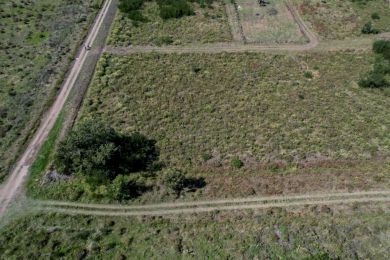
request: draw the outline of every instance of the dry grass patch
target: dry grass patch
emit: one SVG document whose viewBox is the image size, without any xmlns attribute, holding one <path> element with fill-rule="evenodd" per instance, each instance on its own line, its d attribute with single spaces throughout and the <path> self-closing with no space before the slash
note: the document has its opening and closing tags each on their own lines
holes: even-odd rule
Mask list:
<svg viewBox="0 0 390 260">
<path fill-rule="evenodd" d="M 342 39 L 362 35 L 361 30 L 364 24 L 371 21 L 374 28 L 378 29 L 382 32 L 390 31 L 390 5 L 386 1 L 380 0 L 366 1 L 366 4 L 359 4 L 358 1 L 353 2 L 350 0 L 329 0 L 325 1 L 319 0 L 296 0 L 295 2 L 300 13 L 309 25 L 317 32 L 321 39 Z M 377 13 L 381 19 L 372 19 L 372 13 Z"/>
<path fill-rule="evenodd" d="M 272 0 L 266 7 L 261 7 L 257 0 L 237 0 L 238 11 L 244 35 L 247 41 L 251 43 L 261 43 L 266 44 L 279 43 L 304 43 L 305 39 L 294 19 L 287 7 L 284 0 Z"/>
<path fill-rule="evenodd" d="M 297 164 L 307 161 L 342 160 L 357 160 L 389 155 L 390 148 L 389 98 L 379 90 L 360 89 L 355 82 L 370 68 L 371 54 L 339 53 L 316 53 L 296 55 L 236 54 L 187 54 L 183 55 L 139 54 L 118 57 L 106 55 L 102 58 L 82 108 L 81 117 L 101 118 L 123 132 L 138 131 L 158 141 L 162 160 L 171 165 L 192 169 L 206 163 L 216 167 L 221 166 L 230 167 L 232 158 L 239 156 L 241 160 L 247 161 L 246 165 L 261 165 L 274 162 L 282 165 Z M 311 79 L 304 76 L 308 70 L 316 72 Z"/>
</svg>

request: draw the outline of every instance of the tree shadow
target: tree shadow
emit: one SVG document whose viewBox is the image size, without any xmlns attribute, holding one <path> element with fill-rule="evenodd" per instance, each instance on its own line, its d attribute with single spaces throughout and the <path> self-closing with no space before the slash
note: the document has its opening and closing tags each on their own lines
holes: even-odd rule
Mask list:
<svg viewBox="0 0 390 260">
<path fill-rule="evenodd" d="M 206 186 L 206 182 L 204 178 L 202 177 L 197 178 L 191 177 L 187 177 L 185 181 L 185 188 L 187 188 L 189 192 L 193 192 L 197 190 L 198 189 L 204 188 Z"/>
</svg>

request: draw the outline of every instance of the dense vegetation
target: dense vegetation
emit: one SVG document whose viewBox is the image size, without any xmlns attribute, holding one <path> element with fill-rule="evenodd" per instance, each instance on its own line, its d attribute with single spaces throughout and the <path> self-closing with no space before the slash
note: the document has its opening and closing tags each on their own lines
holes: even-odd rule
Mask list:
<svg viewBox="0 0 390 260">
<path fill-rule="evenodd" d="M 144 3 L 142 9 L 139 10 L 144 20 L 143 22 L 135 22 L 125 12 L 118 12 L 117 16 L 112 29 L 109 44 L 114 45 L 126 46 L 131 45 L 154 45 L 173 44 L 175 45 L 193 43 L 226 42 L 231 40 L 231 35 L 223 5 L 220 1 L 215 1 L 210 8 L 202 8 L 198 3 L 188 3 L 195 12 L 195 15 L 181 17 L 180 19 L 162 19 L 160 15 L 160 6 L 154 1 Z"/>
<path fill-rule="evenodd" d="M 376 88 L 381 88 L 390 87 L 390 41 L 382 40 L 378 40 L 373 45 L 373 50 L 376 55 L 375 62 L 373 68 L 366 77 L 359 81 L 359 85 L 363 87 Z"/>
<path fill-rule="evenodd" d="M 194 11 L 192 7 L 188 2 L 188 0 L 156 0 L 159 7 L 159 14 L 162 19 L 178 18 L 186 16 L 194 15 Z M 139 21 L 146 21 L 144 15 L 143 17 L 139 9 L 142 9 L 145 0 L 120 0 L 119 8 L 122 12 L 127 14 L 132 20 Z M 206 7 L 206 2 L 210 6 L 214 0 L 207 0 L 207 1 L 202 0 L 198 3 L 200 3 L 201 7 Z"/>
<path fill-rule="evenodd" d="M 120 201 L 130 199 L 140 195 L 145 188 L 144 181 L 139 174 L 130 174 L 150 170 L 158 159 L 158 151 L 155 145 L 155 141 L 147 139 L 146 137 L 138 133 L 127 135 L 120 134 L 110 127 L 103 123 L 98 121 L 87 120 L 76 126 L 69 134 L 64 141 L 60 142 L 56 153 L 54 157 L 54 166 L 55 170 L 64 175 L 78 177 L 79 181 L 85 180 L 87 186 L 94 190 L 104 187 L 106 191 L 105 196 L 114 200 Z"/>
<path fill-rule="evenodd" d="M 63 174 L 69 175 L 74 174 L 80 174 L 87 177 L 91 181 L 97 183 L 102 183 L 114 180 L 119 174 L 127 174 L 147 170 L 158 158 L 158 151 L 155 145 L 155 141 L 147 139 L 146 137 L 138 133 L 134 133 L 129 135 L 125 135 L 118 133 L 112 128 L 101 122 L 93 120 L 88 120 L 78 125 L 75 129 L 71 131 L 65 140 L 60 143 L 54 159 L 54 163 L 56 170 Z"/>
<path fill-rule="evenodd" d="M 0 183 L 5 176 L 31 131 L 34 127 L 45 106 L 55 94 L 74 52 L 78 45 L 93 16 L 100 6 L 101 0 L 71 1 L 60 0 L 56 1 L 38 0 L 34 1 L 16 0 L 10 1 L 0 0 L 0 106 Z"/>
<path fill-rule="evenodd" d="M 325 206 L 308 208 L 302 212 L 291 213 L 276 209 L 253 213 L 212 213 L 208 214 L 179 216 L 170 219 L 150 217 L 134 218 L 116 217 L 72 216 L 56 214 L 40 214 L 27 216 L 13 222 L 0 231 L 0 246 L 1 258 L 7 259 L 14 258 L 61 258 L 78 259 L 82 258 L 145 259 L 296 259 L 387 259 L 389 254 L 389 225 L 390 217 L 388 213 L 364 212 L 355 204 L 356 212 L 346 213 L 345 207 L 342 215 Z"/>
</svg>

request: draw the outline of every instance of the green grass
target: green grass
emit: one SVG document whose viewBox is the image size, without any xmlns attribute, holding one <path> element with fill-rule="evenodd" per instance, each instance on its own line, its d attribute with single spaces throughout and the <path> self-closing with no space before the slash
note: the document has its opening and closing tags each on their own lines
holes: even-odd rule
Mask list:
<svg viewBox="0 0 390 260">
<path fill-rule="evenodd" d="M 98 7 L 96 0 L 80 1 L 69 2 L 64 0 L 52 1 L 46 0 L 28 1 L 16 0 L 12 1 L 0 0 L 0 80 L 1 84 L 0 93 L 0 182 L 5 178 L 9 169 L 23 147 L 26 140 L 36 126 L 37 119 L 55 94 L 79 43 Z"/>
<path fill-rule="evenodd" d="M 371 21 L 374 28 L 378 29 L 382 32 L 390 32 L 390 5 L 385 1 L 380 0 L 368 1 L 366 5 L 348 0 L 343 1 L 335 0 L 326 0 L 328 1 L 314 0 L 310 1 L 304 0 L 297 0 L 296 5 L 300 13 L 312 28 L 317 32 L 321 39 L 344 39 L 350 37 L 362 36 L 361 29 L 365 23 Z M 371 14 L 376 13 L 379 15 L 380 19 L 372 19 Z"/>
<path fill-rule="evenodd" d="M 162 20 L 159 16 L 159 10 L 158 5 L 154 2 L 146 2 L 142 13 L 148 20 L 148 22 L 140 22 L 136 27 L 133 23 L 125 14 L 118 13 L 112 29 L 108 44 L 121 46 L 136 45 L 162 45 L 167 43 L 177 45 L 191 43 L 225 42 L 231 40 L 231 36 L 224 7 L 219 1 L 214 1 L 213 8 L 200 8 L 198 4 L 193 4 L 196 14 L 193 16 L 188 16 L 176 19 Z M 169 38 L 169 41 L 163 41 Z"/>
<path fill-rule="evenodd" d="M 388 159 L 390 148 L 388 96 L 380 90 L 358 88 L 356 81 L 369 70 L 373 58 L 371 53 L 339 52 L 286 55 L 261 54 L 136 54 L 125 56 L 104 55 L 99 63 L 92 83 L 85 98 L 78 121 L 84 118 L 102 119 L 122 133 L 139 132 L 156 140 L 160 151 L 160 159 L 168 167 L 173 167 L 183 170 L 187 175 L 205 178 L 207 188 L 191 193 L 183 192 L 181 200 L 258 195 L 272 195 L 284 193 L 314 192 L 332 190 L 356 190 L 382 188 L 389 184 Z M 68 181 L 56 183 L 34 189 L 33 197 L 47 199 L 110 202 L 106 195 L 108 189 L 104 185 L 95 189 L 79 178 Z M 168 201 L 176 199 L 159 186 L 159 172 L 156 177 L 149 181 L 153 188 L 133 203 Z M 239 168 L 231 165 L 236 158 L 242 162 Z"/>
<path fill-rule="evenodd" d="M 389 155 L 390 142 L 388 97 L 381 92 L 358 88 L 356 81 L 370 68 L 371 54 L 340 53 L 315 53 L 303 55 L 229 54 L 216 54 L 210 55 L 188 54 L 183 55 L 143 54 L 120 57 L 104 55 L 81 110 L 81 117 L 101 118 L 122 132 L 139 131 L 156 140 L 161 150 L 161 157 L 164 162 L 178 167 L 191 168 L 197 167 L 203 154 L 213 154 L 220 156 L 222 164 L 226 164 L 234 156 L 264 164 L 280 160 L 288 164 L 324 158 L 332 160 L 350 159 L 355 160 Z M 313 78 L 305 78 L 305 72 L 312 70 Z M 192 68 L 195 64 L 199 69 L 195 73 Z"/>
<path fill-rule="evenodd" d="M 55 149 L 56 141 L 59 136 L 61 130 L 63 126 L 64 120 L 64 112 L 61 112 L 58 117 L 54 125 L 38 153 L 37 158 L 31 166 L 29 170 L 29 176 L 27 184 L 27 194 L 30 196 L 34 196 L 35 193 L 39 192 L 40 188 L 39 188 L 42 175 L 49 165 L 52 159 Z"/>
<path fill-rule="evenodd" d="M 389 233 L 389 213 L 360 211 L 360 205 L 355 205 L 355 212 L 341 215 L 326 207 L 315 207 L 294 213 L 276 209 L 256 213 L 246 212 L 239 214 L 215 213 L 179 217 L 170 219 L 149 217 L 132 218 L 80 216 L 70 216 L 58 214 L 41 214 L 25 216 L 7 225 L 0 233 L 0 249 L 3 258 L 72 258 L 120 258 L 127 257 L 131 259 L 247 259 L 303 259 L 321 255 L 341 259 L 388 259 L 390 246 Z"/>
</svg>

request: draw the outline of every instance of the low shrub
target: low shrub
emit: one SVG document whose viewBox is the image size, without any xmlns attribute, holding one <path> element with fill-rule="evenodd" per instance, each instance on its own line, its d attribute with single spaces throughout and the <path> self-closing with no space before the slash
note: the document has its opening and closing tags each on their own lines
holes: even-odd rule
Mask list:
<svg viewBox="0 0 390 260">
<path fill-rule="evenodd" d="M 238 157 L 234 157 L 231 161 L 231 166 L 234 168 L 238 169 L 242 167 L 243 167 L 244 164 L 243 163 Z"/>
<path fill-rule="evenodd" d="M 159 37 L 156 41 L 156 45 L 158 46 L 165 45 L 169 45 L 173 43 L 173 40 L 171 36 L 161 36 L 163 37 Z"/>
<path fill-rule="evenodd" d="M 144 190 L 144 183 L 137 177 L 139 176 L 130 176 L 118 175 L 113 181 L 111 185 L 109 187 L 109 195 L 112 199 L 120 201 L 127 200 L 137 197 L 137 196 L 141 195 Z"/>
<path fill-rule="evenodd" d="M 376 12 L 375 12 L 371 14 L 371 18 L 375 20 L 379 20 L 380 18 L 379 14 Z"/>
<path fill-rule="evenodd" d="M 373 51 L 377 54 L 378 54 L 382 55 L 384 59 L 390 60 L 390 41 L 386 40 L 378 40 L 374 42 L 373 47 Z"/>
<path fill-rule="evenodd" d="M 190 6 L 186 0 L 157 0 L 160 10 L 160 17 L 165 20 L 167 19 L 174 18 L 179 18 L 183 16 L 185 16 L 194 15 L 194 11 L 191 6 Z"/>
<path fill-rule="evenodd" d="M 304 77 L 312 79 L 310 78 L 313 78 L 313 73 L 310 71 L 305 71 L 304 73 Z"/>
<path fill-rule="evenodd" d="M 176 192 L 176 193 L 180 193 L 184 188 L 186 183 L 186 178 L 184 174 L 180 171 L 176 169 L 167 169 L 164 173 L 163 178 L 163 182 L 166 187 Z"/>
<path fill-rule="evenodd" d="M 379 30 L 375 28 L 374 29 L 371 22 L 366 22 L 368 23 L 364 24 L 361 30 L 362 33 L 365 34 L 377 34 L 381 31 Z"/>
<path fill-rule="evenodd" d="M 390 41 L 380 40 L 373 43 L 373 50 L 377 57 L 376 56 L 374 67 L 372 71 L 368 73 L 366 77 L 360 80 L 358 84 L 362 87 L 373 88 L 379 88 L 390 87 Z"/>
</svg>

